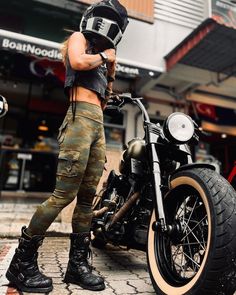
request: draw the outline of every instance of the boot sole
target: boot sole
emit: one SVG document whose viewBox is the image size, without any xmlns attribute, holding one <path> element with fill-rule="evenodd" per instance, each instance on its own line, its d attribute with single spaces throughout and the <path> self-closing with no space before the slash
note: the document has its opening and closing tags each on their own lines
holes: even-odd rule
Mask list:
<svg viewBox="0 0 236 295">
<path fill-rule="evenodd" d="M 18 290 L 25 292 L 36 293 L 45 293 L 49 292 L 53 290 L 53 286 L 52 286 L 45 288 L 28 288 L 23 285 L 24 284 L 19 283 L 18 279 L 8 270 L 6 274 L 6 277 L 10 283 L 14 284 Z"/>
<path fill-rule="evenodd" d="M 105 289 L 105 284 L 103 283 L 99 285 L 93 286 L 91 286 L 85 285 L 81 283 L 74 279 L 74 277 L 67 274 L 64 279 L 63 282 L 66 283 L 70 283 L 78 285 L 84 289 L 95 291 L 100 291 Z"/>
</svg>

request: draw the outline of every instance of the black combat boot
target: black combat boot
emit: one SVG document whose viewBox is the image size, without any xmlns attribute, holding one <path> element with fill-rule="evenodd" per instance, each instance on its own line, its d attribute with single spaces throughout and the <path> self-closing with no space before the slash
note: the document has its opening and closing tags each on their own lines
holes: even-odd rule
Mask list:
<svg viewBox="0 0 236 295">
<path fill-rule="evenodd" d="M 90 233 L 84 233 L 80 234 L 70 234 L 71 244 L 69 256 L 69 260 L 65 277 L 64 282 L 69 283 L 73 283 L 78 285 L 85 289 L 97 291 L 105 289 L 104 279 L 92 273 L 92 266 L 88 262 L 88 258 L 91 251 L 89 247 L 90 243 Z"/>
<path fill-rule="evenodd" d="M 19 240 L 19 244 L 16 250 L 6 274 L 6 278 L 14 285 L 16 286 L 18 290 L 25 292 L 36 293 L 45 293 L 50 292 L 53 288 L 52 283 L 52 279 L 42 274 L 39 270 L 37 262 L 38 254 L 38 249 L 42 244 L 44 236 L 38 235 L 31 237 L 26 234 L 26 228 L 25 225 L 22 229 L 22 234 Z"/>
</svg>

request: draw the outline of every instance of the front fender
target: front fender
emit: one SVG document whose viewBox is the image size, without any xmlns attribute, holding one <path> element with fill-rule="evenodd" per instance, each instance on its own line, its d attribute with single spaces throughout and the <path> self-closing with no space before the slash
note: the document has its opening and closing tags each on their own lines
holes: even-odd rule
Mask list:
<svg viewBox="0 0 236 295">
<path fill-rule="evenodd" d="M 214 165 L 213 165 L 206 163 L 192 163 L 190 164 L 186 164 L 181 166 L 172 173 L 172 176 L 179 172 L 179 171 L 190 170 L 188 169 L 199 168 L 207 168 L 214 171 L 216 170 Z"/>
</svg>

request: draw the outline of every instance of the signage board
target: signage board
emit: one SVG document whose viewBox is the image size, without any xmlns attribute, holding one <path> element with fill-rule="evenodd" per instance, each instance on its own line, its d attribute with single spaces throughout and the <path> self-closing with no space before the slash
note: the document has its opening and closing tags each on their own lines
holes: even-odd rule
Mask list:
<svg viewBox="0 0 236 295">
<path fill-rule="evenodd" d="M 212 2 L 212 18 L 216 20 L 218 23 L 231 27 L 236 28 L 236 1 L 232 0 L 211 0 Z"/>
<path fill-rule="evenodd" d="M 0 34 L 0 48 L 6 50 L 12 51 L 16 51 L 20 53 L 32 55 L 42 58 L 45 58 L 53 60 L 61 60 L 62 58 L 61 54 L 59 50 L 59 49 L 47 47 L 47 46 L 32 43 L 24 40 L 20 40 L 9 37 L 1 36 Z"/>
<path fill-rule="evenodd" d="M 27 160 L 32 160 L 32 154 L 18 153 L 17 156 L 18 159 Z"/>
<path fill-rule="evenodd" d="M 50 74 L 58 77 L 60 81 L 64 82 L 64 68 L 61 64 L 62 60 L 62 55 L 60 51 L 60 43 L 56 43 L 50 47 L 50 44 L 42 44 L 34 42 L 33 37 L 32 39 L 28 36 L 21 34 L 14 34 L 13 37 L 11 32 L 0 30 L 0 50 L 11 51 L 35 57 L 35 59 L 32 59 L 29 66 L 30 71 L 32 74 L 42 78 Z M 116 71 L 117 77 L 122 77 L 131 79 L 145 76 L 152 77 L 160 74 L 155 71 L 144 68 L 126 63 L 119 62 L 119 57 L 118 62 L 116 67 Z M 44 42 L 48 40 L 42 40 Z"/>
</svg>

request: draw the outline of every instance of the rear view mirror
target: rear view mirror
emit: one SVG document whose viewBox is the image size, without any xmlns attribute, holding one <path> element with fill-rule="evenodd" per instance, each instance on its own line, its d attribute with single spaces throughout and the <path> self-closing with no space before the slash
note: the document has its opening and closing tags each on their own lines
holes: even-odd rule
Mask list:
<svg viewBox="0 0 236 295">
<path fill-rule="evenodd" d="M 0 95 L 0 118 L 2 117 L 7 113 L 8 109 L 8 104 L 6 100 L 3 96 Z"/>
</svg>

